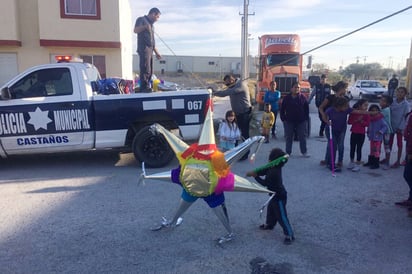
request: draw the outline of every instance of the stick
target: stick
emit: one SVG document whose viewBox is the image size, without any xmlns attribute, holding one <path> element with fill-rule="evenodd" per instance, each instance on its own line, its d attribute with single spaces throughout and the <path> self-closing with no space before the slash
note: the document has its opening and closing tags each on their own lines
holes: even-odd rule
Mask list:
<svg viewBox="0 0 412 274">
<path fill-rule="evenodd" d="M 334 150 L 333 143 L 332 131 L 332 127 L 331 120 L 329 120 L 329 127 L 330 135 L 329 139 L 330 149 L 330 158 L 331 166 L 332 176 L 335 177 L 336 177 L 335 170 Z"/>
</svg>

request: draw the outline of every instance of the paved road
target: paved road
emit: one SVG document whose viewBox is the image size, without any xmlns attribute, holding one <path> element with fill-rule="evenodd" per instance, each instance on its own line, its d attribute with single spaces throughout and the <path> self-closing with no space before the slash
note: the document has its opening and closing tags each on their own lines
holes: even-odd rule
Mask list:
<svg viewBox="0 0 412 274">
<path fill-rule="evenodd" d="M 108 151 L 102 152 L 65 154 L 36 157 L 16 157 L 0 161 L 0 273 L 253 273 L 309 273 L 412 273 L 411 251 L 412 219 L 407 217 L 406 210 L 395 207 L 393 203 L 406 197 L 407 187 L 402 177 L 402 169 L 372 170 L 364 168 L 358 173 L 345 170 L 334 178 L 328 170 L 319 166 L 326 146 L 325 140 L 313 136 L 307 140 L 311 158 L 300 158 L 298 151 L 298 143 L 294 143 L 292 157 L 284 169 L 284 180 L 289 194 L 287 207 L 290 220 L 296 234 L 296 241 L 290 246 L 284 246 L 280 227 L 268 232 L 259 231 L 257 227 L 262 221 L 258 210 L 268 197 L 264 194 L 250 193 L 226 193 L 226 201 L 232 226 L 236 234 L 235 240 L 221 247 L 213 241 L 226 232 L 216 217 L 203 201 L 196 202 L 184 216 L 183 224 L 176 229 L 153 232 L 148 229 L 160 221 L 161 216 L 172 216 L 178 203 L 180 188 L 167 182 L 149 181 L 143 186 L 136 185 L 140 168 L 131 155 Z M 284 142 L 282 138 L 265 145 L 255 163 L 243 162 L 237 163 L 231 168 L 239 175 L 266 162 L 270 149 L 275 146 L 284 147 Z M 316 133 L 319 126 L 315 109 L 311 109 L 312 132 Z M 226 110 L 228 101 L 216 101 L 217 109 Z M 164 169 L 148 170 L 154 173 L 177 166 L 175 161 Z M 364 148 L 364 159 L 367 154 L 367 144 Z M 347 144 L 345 160 L 349 156 Z M 278 131 L 283 132 L 280 122 Z"/>
</svg>

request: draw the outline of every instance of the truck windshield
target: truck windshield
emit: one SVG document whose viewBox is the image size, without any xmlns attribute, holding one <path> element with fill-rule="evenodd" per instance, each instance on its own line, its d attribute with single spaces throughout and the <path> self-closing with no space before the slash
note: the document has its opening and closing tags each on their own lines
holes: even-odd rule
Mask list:
<svg viewBox="0 0 412 274">
<path fill-rule="evenodd" d="M 293 54 L 271 54 L 267 56 L 267 60 L 266 62 L 268 66 L 284 65 L 285 66 L 298 66 L 299 64 L 299 54 L 297 53 Z"/>
</svg>

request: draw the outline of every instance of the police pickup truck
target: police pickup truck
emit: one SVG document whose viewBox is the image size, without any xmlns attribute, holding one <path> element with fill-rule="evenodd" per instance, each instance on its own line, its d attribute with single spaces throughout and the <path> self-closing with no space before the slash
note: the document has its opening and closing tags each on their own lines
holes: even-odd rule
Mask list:
<svg viewBox="0 0 412 274">
<path fill-rule="evenodd" d="M 100 81 L 100 74 L 94 65 L 83 63 L 59 63 L 35 66 L 16 76 L 1 88 L 0 109 L 0 157 L 5 158 L 11 155 L 81 151 L 96 149 L 121 148 L 134 153 L 135 158 L 150 167 L 162 167 L 172 160 L 174 153 L 162 136 L 152 134 L 148 127 L 155 122 L 160 124 L 185 140 L 196 140 L 200 133 L 200 129 L 205 117 L 206 104 L 209 102 L 210 94 L 207 90 L 200 90 L 121 94 L 99 94 L 95 84 Z"/>
</svg>

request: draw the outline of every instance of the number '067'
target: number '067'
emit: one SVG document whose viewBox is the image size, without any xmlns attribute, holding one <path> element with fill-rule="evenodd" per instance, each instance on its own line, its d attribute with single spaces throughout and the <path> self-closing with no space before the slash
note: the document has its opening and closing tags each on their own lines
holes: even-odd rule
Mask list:
<svg viewBox="0 0 412 274">
<path fill-rule="evenodd" d="M 202 101 L 188 101 L 187 104 L 187 108 L 189 111 L 194 110 L 198 110 L 202 109 Z"/>
</svg>

